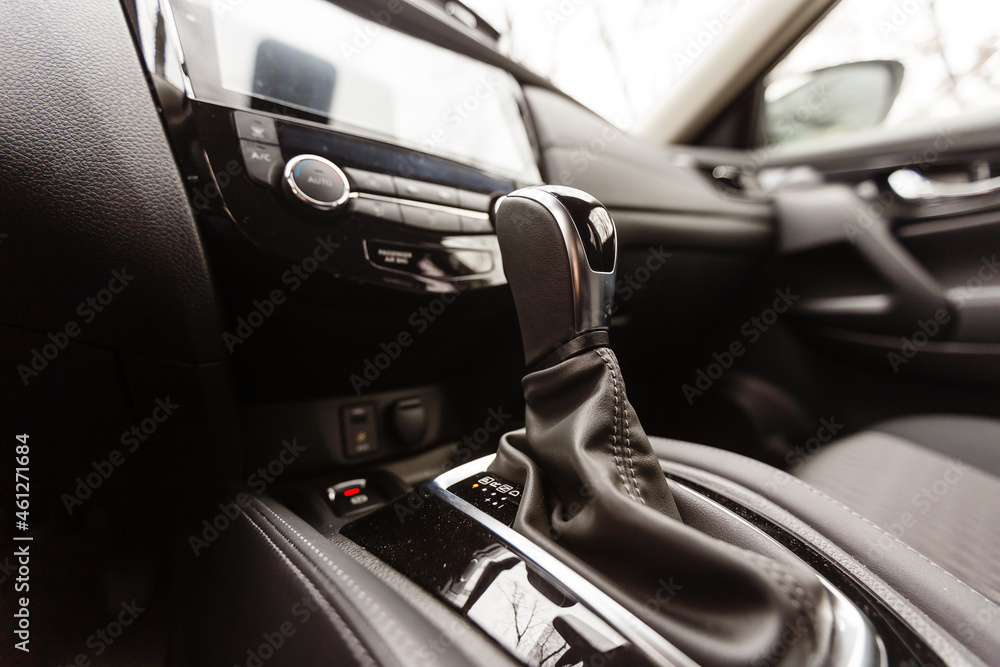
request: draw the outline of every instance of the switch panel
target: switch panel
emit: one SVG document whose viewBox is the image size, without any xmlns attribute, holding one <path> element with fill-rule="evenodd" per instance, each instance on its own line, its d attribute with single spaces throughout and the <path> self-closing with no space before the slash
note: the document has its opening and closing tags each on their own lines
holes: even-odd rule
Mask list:
<svg viewBox="0 0 1000 667">
<path fill-rule="evenodd" d="M 342 409 L 342 420 L 344 436 L 344 453 L 347 458 L 361 457 L 378 452 L 381 448 L 377 425 L 377 411 L 373 402 L 348 406 Z"/>
</svg>

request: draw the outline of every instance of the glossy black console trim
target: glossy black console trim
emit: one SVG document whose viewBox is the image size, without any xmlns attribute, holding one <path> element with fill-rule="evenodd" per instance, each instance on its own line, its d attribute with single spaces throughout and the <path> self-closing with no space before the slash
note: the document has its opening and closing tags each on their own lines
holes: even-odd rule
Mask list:
<svg viewBox="0 0 1000 667">
<path fill-rule="evenodd" d="M 763 532 L 799 557 L 852 601 L 869 619 L 884 642 L 889 663 L 893 665 L 909 665 L 942 666 L 946 663 L 901 619 L 872 592 L 854 577 L 824 554 L 785 529 L 744 506 L 702 485 L 674 473 L 664 472 L 667 478 L 721 505 Z"/>
<path fill-rule="evenodd" d="M 512 596 L 505 601 L 522 616 L 536 613 L 535 604 L 552 605 L 564 609 L 579 608 L 580 604 L 526 559 L 516 553 L 483 526 L 426 490 L 411 494 L 346 525 L 339 533 L 356 543 L 431 593 L 443 599 L 474 623 L 503 648 L 529 666 L 553 664 L 543 653 L 538 661 L 518 651 L 524 651 L 521 641 L 504 646 L 501 622 L 477 623 L 475 608 L 483 599 L 489 603 L 485 594 L 501 574 L 512 572 L 522 577 L 518 590 L 523 597 Z M 606 651 L 586 651 L 577 655 L 585 664 L 624 665 L 650 665 L 643 655 L 608 628 L 602 628 L 601 639 L 606 641 L 609 634 L 618 645 Z M 532 646 L 547 640 L 544 633 L 562 639 L 557 618 L 545 624 L 545 632 L 523 637 Z M 491 618 L 504 619 L 506 610 L 495 604 L 488 610 Z M 594 646 L 593 637 L 580 637 L 581 644 Z M 585 624 L 593 630 L 595 622 Z M 512 623 L 517 623 L 517 617 L 511 616 Z M 587 610 L 581 610 L 596 620 Z"/>
<path fill-rule="evenodd" d="M 514 516 L 504 509 L 492 516 L 501 497 L 480 504 L 465 498 L 476 491 L 477 482 L 505 482 L 486 472 L 493 456 L 486 456 L 443 473 L 410 496 L 345 526 L 340 533 L 367 549 L 429 591 L 453 604 L 526 664 L 544 664 L 546 659 L 534 661 L 523 653 L 522 637 L 505 637 L 497 615 L 505 609 L 498 609 L 478 620 L 469 613 L 474 599 L 455 596 L 471 573 L 480 574 L 482 560 L 500 550 L 505 558 L 517 559 L 517 565 L 507 564 L 524 570 L 527 580 L 523 589 L 525 605 L 517 601 L 517 595 L 507 595 L 500 607 L 518 606 L 525 613 L 553 602 L 566 613 L 557 610 L 551 621 L 552 631 L 566 640 L 571 649 L 563 658 L 582 650 L 584 655 L 566 664 L 602 658 L 605 664 L 694 666 L 687 656 L 579 574 L 505 523 Z M 519 486 L 508 482 L 499 487 L 519 495 Z M 581 625 L 568 621 L 566 615 L 573 616 Z M 477 584 L 476 593 L 481 597 L 484 593 Z"/>
</svg>

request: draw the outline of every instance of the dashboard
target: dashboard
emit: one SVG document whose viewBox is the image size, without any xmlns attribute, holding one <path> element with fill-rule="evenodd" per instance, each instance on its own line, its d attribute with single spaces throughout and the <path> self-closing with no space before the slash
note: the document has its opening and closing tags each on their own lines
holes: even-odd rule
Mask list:
<svg viewBox="0 0 1000 667">
<path fill-rule="evenodd" d="M 184 98 L 159 90 L 196 210 L 202 217 L 226 219 L 259 248 L 292 261 L 316 263 L 318 269 L 348 279 L 410 291 L 444 293 L 503 284 L 504 276 L 491 220 L 492 205 L 499 196 L 521 186 L 542 182 L 520 87 L 508 71 L 393 29 L 393 6 L 356 13 L 321 0 L 292 0 L 286 4 L 248 0 L 237 5 L 199 0 L 177 0 L 171 4 L 137 5 L 139 32 L 163 36 L 163 49 L 153 55 L 154 71 L 174 79 Z"/>
</svg>

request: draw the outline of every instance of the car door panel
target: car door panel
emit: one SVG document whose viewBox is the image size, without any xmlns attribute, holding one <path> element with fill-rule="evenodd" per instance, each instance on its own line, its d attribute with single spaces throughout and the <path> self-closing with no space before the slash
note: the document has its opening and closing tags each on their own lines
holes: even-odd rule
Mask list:
<svg viewBox="0 0 1000 667">
<path fill-rule="evenodd" d="M 921 134 L 907 129 L 873 143 L 846 142 L 855 150 L 828 146 L 811 153 L 798 146 L 777 153 L 761 178 L 776 181 L 792 167 L 807 168 L 812 177 L 795 185 L 779 186 L 773 191 L 779 227 L 779 263 L 786 276 L 804 290 L 797 323 L 813 337 L 847 352 L 854 359 L 880 363 L 885 370 L 993 384 L 1000 383 L 1000 266 L 995 258 L 1000 246 L 1000 201 L 992 188 L 1000 144 L 1000 125 L 994 119 L 991 133 L 978 118 L 960 133 L 950 124 L 928 125 Z M 897 175 L 902 172 L 930 193 L 919 197 L 899 186 Z"/>
</svg>

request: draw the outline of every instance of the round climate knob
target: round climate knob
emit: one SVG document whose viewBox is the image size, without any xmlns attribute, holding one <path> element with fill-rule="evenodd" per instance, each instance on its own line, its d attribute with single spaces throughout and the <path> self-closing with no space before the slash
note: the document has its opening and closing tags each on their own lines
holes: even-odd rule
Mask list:
<svg viewBox="0 0 1000 667">
<path fill-rule="evenodd" d="M 284 170 L 283 186 L 287 194 L 296 201 L 322 211 L 332 211 L 347 202 L 350 190 L 347 177 L 339 167 L 323 157 L 305 154 L 297 156 L 288 161 Z"/>
</svg>

